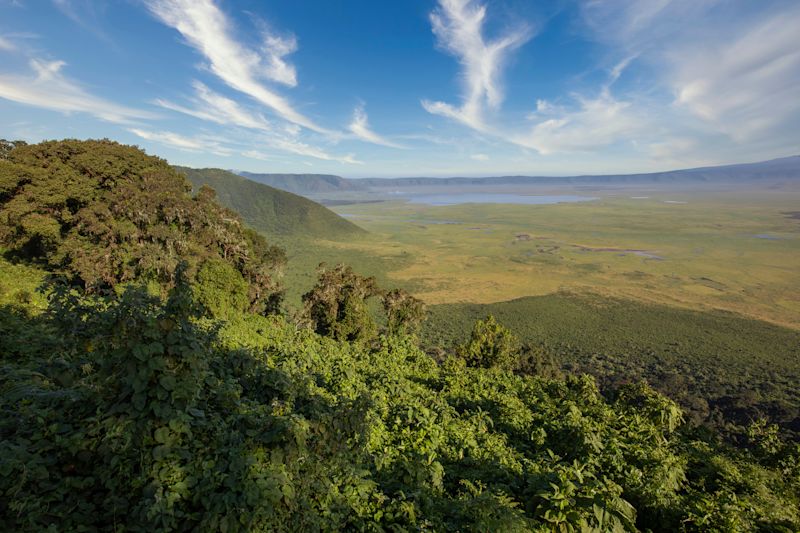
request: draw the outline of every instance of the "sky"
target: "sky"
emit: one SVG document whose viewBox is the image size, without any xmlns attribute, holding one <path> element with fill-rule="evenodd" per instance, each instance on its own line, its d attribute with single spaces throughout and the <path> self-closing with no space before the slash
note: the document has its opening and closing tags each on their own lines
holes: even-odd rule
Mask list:
<svg viewBox="0 0 800 533">
<path fill-rule="evenodd" d="M 347 177 L 553 175 L 642 172 L 761 160 L 800 154 L 800 1 L 791 0 L 0 0 L 0 138 L 35 141 L 66 138 L 107 138 L 136 145 L 175 164 L 275 173 L 329 173 Z"/>
</svg>

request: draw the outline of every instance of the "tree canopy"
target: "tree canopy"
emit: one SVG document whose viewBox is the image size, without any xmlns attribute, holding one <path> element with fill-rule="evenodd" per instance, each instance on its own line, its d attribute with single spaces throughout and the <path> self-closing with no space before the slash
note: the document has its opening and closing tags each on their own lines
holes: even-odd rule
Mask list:
<svg viewBox="0 0 800 533">
<path fill-rule="evenodd" d="M 221 260 L 231 266 L 228 276 L 240 276 L 248 285 L 248 307 L 253 311 L 275 306 L 278 280 L 286 256 L 281 249 L 267 244 L 262 236 L 244 226 L 237 214 L 220 206 L 212 189 L 203 188 L 192 198 L 189 183 L 164 160 L 144 154 L 141 150 L 109 141 L 71 141 L 15 146 L 0 163 L 0 241 L 11 253 L 28 260 L 39 262 L 74 285 L 91 292 L 107 291 L 119 284 L 139 279 L 151 279 L 167 288 L 174 282 L 173 275 L 179 262 L 187 262 L 189 274 L 194 276 L 205 262 Z"/>
</svg>

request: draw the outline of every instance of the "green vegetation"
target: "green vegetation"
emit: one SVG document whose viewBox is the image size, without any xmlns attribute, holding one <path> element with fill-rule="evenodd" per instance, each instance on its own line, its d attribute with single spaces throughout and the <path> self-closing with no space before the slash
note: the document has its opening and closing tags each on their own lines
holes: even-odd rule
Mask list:
<svg viewBox="0 0 800 533">
<path fill-rule="evenodd" d="M 217 206 L 210 188 L 191 198 L 177 175 L 161 161 L 113 143 L 64 142 L 9 149 L 3 183 L 18 183 L 1 205 L 8 253 L 0 262 L 0 531 L 537 531 L 797 531 L 800 527 L 800 445 L 784 439 L 778 428 L 760 419 L 735 435 L 736 447 L 711 431 L 686 423 L 680 406 L 640 381 L 600 391 L 593 377 L 553 371 L 554 359 L 538 345 L 519 346 L 501 314 L 476 324 L 460 349 L 438 351 L 438 361 L 421 350 L 429 331 L 450 335 L 441 322 L 415 336 L 424 310 L 422 303 L 403 290 L 383 291 L 374 280 L 344 266 L 320 269 L 316 283 L 306 294 L 304 312 L 293 317 L 252 306 L 279 293 L 264 291 L 263 278 L 275 279 L 282 265 L 267 261 L 243 262 L 241 255 L 202 251 L 182 222 L 201 219 L 201 228 L 239 228 L 226 234 L 251 257 L 260 258 L 270 247 L 243 229 L 234 214 Z M 158 208 L 109 209 L 107 225 L 124 227 L 150 245 L 151 262 L 163 270 L 164 244 L 154 236 L 184 234 L 186 254 L 175 257 L 175 268 L 157 276 L 134 258 L 128 279 L 109 278 L 109 290 L 89 282 L 60 254 L 74 234 L 83 235 L 83 207 L 95 213 L 106 199 L 120 198 L 122 191 L 156 202 Z M 110 242 L 86 239 L 83 250 L 89 257 L 120 253 Z M 151 175 L 168 182 L 154 199 L 141 190 Z M 22 223 L 21 197 L 43 225 Z M 385 328 L 369 312 L 379 298 L 387 317 Z M 39 167 L 19 163 L 24 154 L 43 154 Z M 27 298 L 19 292 L 44 280 L 43 292 Z M 68 178 L 61 190 L 53 190 L 51 171 Z M 169 206 L 181 206 L 181 218 L 163 219 Z M 256 264 L 260 278 L 243 275 Z M 65 231 L 44 233 L 54 222 Z M 85 199 L 80 206 L 61 197 Z"/>
<path fill-rule="evenodd" d="M 323 530 L 630 531 L 792 531 L 800 527 L 800 450 L 782 441 L 768 425 L 751 427 L 747 449 L 734 449 L 685 426 L 678 406 L 641 384 L 621 387 L 612 399 L 604 399 L 589 376 L 554 380 L 468 366 L 456 357 L 438 365 L 406 337 L 385 336 L 369 347 L 324 338 L 279 318 L 244 314 L 220 324 L 199 318 L 191 290 L 181 276 L 166 302 L 132 286 L 121 296 L 82 298 L 56 290 L 46 314 L 37 320 L 14 306 L 1 309 L 3 373 L 0 379 L 0 528 L 17 531 L 118 529 L 128 531 L 220 530 L 225 531 Z"/>
<path fill-rule="evenodd" d="M 384 294 L 382 300 L 383 308 L 386 314 L 387 324 L 387 330 L 390 335 L 412 335 L 418 332 L 426 317 L 426 308 L 423 302 L 402 289 L 395 289 Z"/>
<path fill-rule="evenodd" d="M 374 278 L 361 276 L 355 273 L 350 266 L 340 265 L 330 268 L 323 263 L 317 268 L 318 280 L 314 287 L 303 296 L 304 307 L 300 316 L 301 320 L 309 325 L 316 333 L 342 341 L 362 344 L 375 341 L 377 330 L 377 324 L 374 317 L 375 311 L 370 308 L 370 298 L 380 297 L 385 316 L 386 330 L 389 335 L 412 335 L 417 332 L 425 317 L 425 308 L 423 303 L 402 289 L 396 289 L 386 292 L 378 287 Z"/>
<path fill-rule="evenodd" d="M 121 284 L 143 279 L 150 280 L 167 289 L 174 283 L 173 275 L 179 263 L 184 262 L 192 276 L 208 261 L 225 261 L 231 268 L 229 274 L 248 286 L 247 303 L 252 311 L 274 310 L 280 291 L 277 281 L 285 256 L 282 250 L 267 244 L 262 236 L 243 227 L 237 214 L 218 205 L 210 188 L 203 188 L 192 198 L 187 181 L 163 160 L 147 156 L 140 150 L 108 141 L 63 141 L 16 147 L 0 160 L 0 242 L 11 256 L 41 265 L 73 285 L 91 292 L 106 292 Z"/>
<path fill-rule="evenodd" d="M 374 279 L 361 276 L 353 272 L 352 268 L 344 265 L 328 268 L 323 263 L 318 270 L 319 278 L 315 286 L 303 296 L 305 306 L 303 315 L 314 331 L 321 335 L 328 336 L 338 340 L 356 343 L 370 342 L 375 336 L 377 329 L 367 302 L 369 298 L 380 295 L 380 291 Z"/>
<path fill-rule="evenodd" d="M 457 353 L 459 357 L 463 359 L 468 366 L 484 368 L 498 368 L 508 370 L 514 368 L 518 362 L 520 349 L 518 341 L 509 330 L 497 322 L 494 316 L 490 315 L 484 320 L 478 320 L 474 326 L 468 342 L 458 348 Z"/>
<path fill-rule="evenodd" d="M 39 268 L 24 264 L 14 264 L 2 258 L 4 250 L 0 247 L 0 305 L 20 305 L 37 314 L 47 307 L 47 300 L 38 290 L 47 276 L 47 272 Z"/>
<path fill-rule="evenodd" d="M 612 389 L 622 383 L 644 379 L 684 407 L 694 422 L 709 424 L 727 433 L 736 432 L 753 420 L 767 417 L 790 434 L 800 432 L 800 394 L 796 386 L 800 381 L 800 332 L 724 312 L 703 312 L 594 295 L 559 293 L 546 296 L 525 298 L 494 304 L 455 304 L 431 306 L 422 336 L 429 349 L 451 350 L 468 336 L 474 322 L 489 314 L 493 315 L 526 345 L 553 358 L 562 369 L 576 373 L 586 372 L 596 376 L 603 389 Z"/>
<path fill-rule="evenodd" d="M 186 175 L 197 191 L 204 185 L 214 189 L 221 204 L 239 213 L 247 224 L 266 235 L 282 237 L 308 237 L 333 240 L 362 235 L 366 232 L 362 229 L 334 213 L 325 207 L 295 194 L 274 188 L 220 169 L 194 169 L 182 167 L 176 167 L 178 171 Z"/>
</svg>

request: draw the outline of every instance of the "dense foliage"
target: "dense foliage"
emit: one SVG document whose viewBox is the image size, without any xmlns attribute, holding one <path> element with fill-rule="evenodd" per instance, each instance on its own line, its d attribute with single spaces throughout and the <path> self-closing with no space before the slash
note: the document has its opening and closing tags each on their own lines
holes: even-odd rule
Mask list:
<svg viewBox="0 0 800 533">
<path fill-rule="evenodd" d="M 702 423 L 735 438 L 754 420 L 764 418 L 779 426 L 784 435 L 797 439 L 800 433 L 800 332 L 724 312 L 702 312 L 604 297 L 562 293 L 485 305 L 459 304 L 431 306 L 421 336 L 427 350 L 449 351 L 457 347 L 469 335 L 475 321 L 492 314 L 525 345 L 524 367 L 536 369 L 553 361 L 563 372 L 588 373 L 596 377 L 602 390 L 611 390 L 624 383 L 645 379 L 661 392 L 680 403 L 692 423 Z"/>
<path fill-rule="evenodd" d="M 715 434 L 686 424 L 681 407 L 643 382 L 625 383 L 603 396 L 592 376 L 561 375 L 540 348 L 518 345 L 509 330 L 492 318 L 479 322 L 460 350 L 440 353 L 440 362 L 424 353 L 414 332 L 424 311 L 420 302 L 402 291 L 383 292 L 376 283 L 344 266 L 320 269 L 317 284 L 307 293 L 305 314 L 297 319 L 252 312 L 253 292 L 262 288 L 225 255 L 183 258 L 163 279 L 170 280 L 168 292 L 153 291 L 146 271 L 112 290 L 85 290 L 71 278 L 50 277 L 46 308 L 41 307 L 41 294 L 27 294 L 29 280 L 44 276 L 42 265 L 64 275 L 71 264 L 54 260 L 75 227 L 69 206 L 52 212 L 40 207 L 43 216 L 70 227 L 50 253 L 31 255 L 26 247 L 12 247 L 15 256 L 41 260 L 39 267 L 0 260 L 0 531 L 559 531 L 797 531 L 800 527 L 800 445 L 783 440 L 776 427 L 761 420 L 749 425 L 735 448 Z M 119 145 L 99 143 L 98 151 L 109 150 L 103 160 L 123 183 L 131 170 L 113 156 Z M 383 334 L 369 311 L 369 300 L 381 298 L 387 319 Z M 210 203 L 208 224 L 226 226 L 230 213 Z M 163 191 L 162 205 L 183 205 L 185 190 Z M 28 165 L 32 179 L 19 187 L 47 181 L 48 169 Z M 253 250 L 267 250 L 262 240 L 252 240 Z M 91 193 L 110 199 L 114 188 Z M 131 215 L 116 210 L 115 224 Z"/>
<path fill-rule="evenodd" d="M 14 147 L 0 163 L 0 241 L 11 253 L 28 260 L 36 260 L 74 284 L 90 291 L 106 291 L 121 283 L 148 278 L 167 288 L 173 283 L 172 276 L 179 262 L 186 261 L 193 275 L 205 261 L 223 260 L 232 267 L 228 275 L 241 277 L 248 285 L 248 307 L 256 312 L 275 305 L 275 294 L 279 291 L 276 276 L 285 258 L 281 250 L 268 245 L 260 235 L 243 227 L 238 215 L 218 205 L 210 188 L 202 189 L 192 198 L 187 181 L 163 160 L 146 155 L 138 149 L 107 141 L 61 141 Z"/>
<path fill-rule="evenodd" d="M 368 299 L 377 296 L 381 293 L 374 278 L 361 276 L 354 272 L 351 267 L 341 264 L 331 268 L 323 263 L 318 266 L 318 281 L 310 291 L 303 295 L 304 308 L 303 315 L 316 333 L 339 340 L 362 343 L 372 340 L 377 332 L 377 326 L 368 306 Z"/>
<path fill-rule="evenodd" d="M 277 318 L 244 314 L 223 324 L 200 319 L 191 287 L 179 282 L 166 302 L 130 286 L 122 297 L 78 298 L 63 289 L 54 291 L 48 313 L 36 320 L 17 308 L 4 306 L 1 316 L 3 369 L 0 385 L 0 529 L 25 531 L 114 529 L 118 531 L 171 530 L 414 530 L 539 531 L 606 530 L 791 531 L 800 527 L 800 455 L 765 425 L 752 428 L 752 451 L 727 448 L 712 437 L 685 430 L 678 406 L 643 384 L 626 385 L 607 401 L 589 376 L 552 380 L 469 366 L 453 357 L 438 365 L 406 337 L 387 336 L 372 348 L 326 338 Z"/>
<path fill-rule="evenodd" d="M 513 369 L 518 362 L 520 351 L 519 342 L 507 328 L 497 322 L 494 316 L 490 315 L 484 320 L 478 320 L 474 326 L 468 342 L 460 346 L 457 351 L 458 355 L 463 358 L 468 366 L 488 368 Z"/>
</svg>

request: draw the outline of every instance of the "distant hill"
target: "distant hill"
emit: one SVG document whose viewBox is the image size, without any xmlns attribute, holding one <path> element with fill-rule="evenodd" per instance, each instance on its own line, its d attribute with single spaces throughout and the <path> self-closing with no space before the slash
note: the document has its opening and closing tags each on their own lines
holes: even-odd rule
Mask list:
<svg viewBox="0 0 800 533">
<path fill-rule="evenodd" d="M 196 190 L 203 185 L 208 185 L 216 191 L 218 202 L 238 212 L 250 226 L 268 235 L 296 236 L 301 235 L 334 240 L 363 233 L 362 229 L 331 211 L 325 207 L 305 198 L 246 178 L 221 169 L 195 169 L 184 167 L 175 168 L 185 174 Z"/>
<path fill-rule="evenodd" d="M 330 175 L 304 174 L 254 174 L 246 172 L 238 172 L 243 176 L 279 189 L 302 195 L 318 196 L 322 193 L 333 192 L 364 191 L 389 188 L 436 186 L 497 185 L 565 185 L 598 186 L 624 184 L 717 183 L 743 183 L 762 180 L 783 181 L 800 180 L 800 156 L 793 156 L 761 162 L 696 168 L 652 173 L 567 176 L 563 177 L 541 176 L 454 177 L 442 178 L 428 177 L 351 179 Z"/>
<path fill-rule="evenodd" d="M 565 176 L 567 177 L 529 176 L 467 177 L 433 178 L 429 177 L 395 178 L 369 178 L 350 181 L 357 181 L 359 185 L 372 188 L 456 185 L 557 185 L 561 184 L 574 185 L 594 185 L 660 183 L 689 183 L 693 182 L 704 183 L 733 183 L 760 180 L 800 180 L 800 156 L 792 156 L 761 162 L 697 168 L 651 173 Z"/>
<path fill-rule="evenodd" d="M 239 172 L 238 174 L 251 180 L 279 189 L 297 194 L 312 194 L 339 191 L 350 191 L 363 190 L 365 186 L 358 181 L 346 179 L 339 176 L 320 174 L 263 174 L 244 172 Z"/>
</svg>

